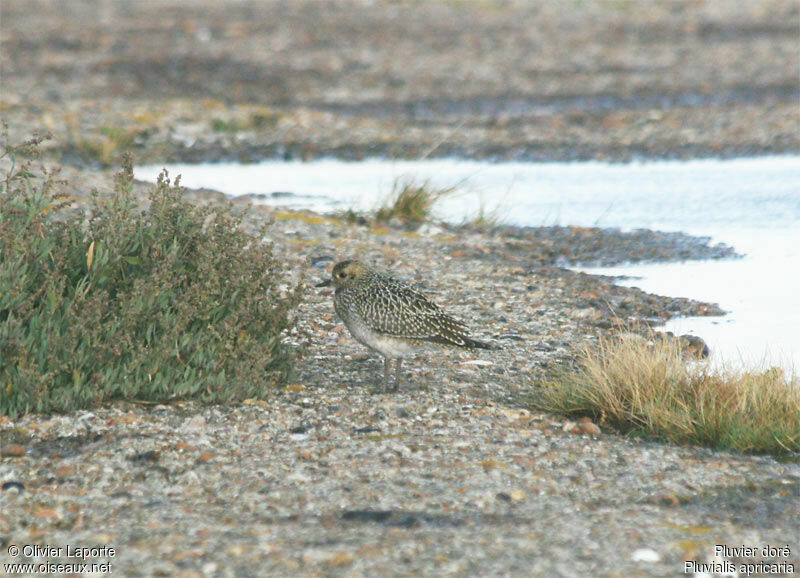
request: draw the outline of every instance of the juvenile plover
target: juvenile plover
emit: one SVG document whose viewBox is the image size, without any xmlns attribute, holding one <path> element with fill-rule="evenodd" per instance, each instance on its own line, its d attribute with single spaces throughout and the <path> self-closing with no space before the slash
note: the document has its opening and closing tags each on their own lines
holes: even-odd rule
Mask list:
<svg viewBox="0 0 800 578">
<path fill-rule="evenodd" d="M 398 280 L 370 268 L 357 261 L 348 260 L 337 263 L 333 268 L 332 277 L 316 285 L 322 287 L 333 285 L 335 289 L 334 304 L 336 313 L 343 321 L 355 339 L 384 357 L 384 391 L 389 390 L 389 377 L 392 359 L 396 359 L 394 391 L 398 387 L 401 377 L 400 371 L 403 356 L 411 352 L 415 347 L 427 342 L 470 348 L 494 349 L 491 345 L 471 338 L 466 325 L 450 316 L 419 292 Z"/>
</svg>

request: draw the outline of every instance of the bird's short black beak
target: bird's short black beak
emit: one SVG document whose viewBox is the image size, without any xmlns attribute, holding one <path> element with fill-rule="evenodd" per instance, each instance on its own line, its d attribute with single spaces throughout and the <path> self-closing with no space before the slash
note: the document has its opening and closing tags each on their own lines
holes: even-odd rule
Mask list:
<svg viewBox="0 0 800 578">
<path fill-rule="evenodd" d="M 315 285 L 315 287 L 327 287 L 331 285 L 332 283 L 332 279 L 329 278 Z"/>
</svg>

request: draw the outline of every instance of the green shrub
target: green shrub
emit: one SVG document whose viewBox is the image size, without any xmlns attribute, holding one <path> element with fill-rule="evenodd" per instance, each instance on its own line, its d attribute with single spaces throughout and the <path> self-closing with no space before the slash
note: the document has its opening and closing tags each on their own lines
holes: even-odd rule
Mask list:
<svg viewBox="0 0 800 578">
<path fill-rule="evenodd" d="M 626 431 L 658 437 L 679 443 L 697 444 L 740 451 L 783 453 L 800 451 L 800 382 L 795 378 L 788 380 L 783 371 L 775 367 L 762 371 L 739 372 L 711 367 L 705 362 L 686 363 L 679 340 L 669 340 L 653 335 L 648 339 L 633 335 L 617 339 L 602 338 L 596 348 L 585 350 L 576 369 L 562 371 L 539 389 L 533 404 L 540 409 L 576 415 L 589 415 Z"/>
<path fill-rule="evenodd" d="M 164 172 L 149 195 L 149 207 L 141 211 L 132 193 L 133 175 L 130 157 L 126 158 L 110 199 L 94 194 L 88 211 L 70 209 L 58 194 L 60 184 L 51 173 L 33 174 L 31 161 L 16 166 L 16 156 L 36 148 L 40 138 L 18 147 L 5 147 L 0 158 L 9 167 L 0 183 L 0 413 L 16 416 L 31 412 L 62 411 L 91 406 L 113 399 L 159 401 L 193 398 L 208 402 L 226 402 L 261 396 L 287 379 L 295 355 L 281 338 L 294 326 L 293 313 L 300 299 L 300 288 L 288 289 L 270 246 L 260 241 L 266 232 L 252 238 L 240 229 L 241 219 L 231 213 L 230 207 L 197 207 L 183 200 L 177 178 L 173 184 Z"/>
</svg>

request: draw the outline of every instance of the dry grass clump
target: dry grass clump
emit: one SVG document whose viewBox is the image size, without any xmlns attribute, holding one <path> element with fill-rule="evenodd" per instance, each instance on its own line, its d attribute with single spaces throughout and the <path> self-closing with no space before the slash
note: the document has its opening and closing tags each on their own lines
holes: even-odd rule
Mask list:
<svg viewBox="0 0 800 578">
<path fill-rule="evenodd" d="M 504 217 L 501 212 L 499 205 L 491 210 L 488 209 L 482 199 L 479 207 L 474 217 L 465 219 L 462 225 L 468 228 L 473 228 L 482 231 L 492 231 L 504 225 Z"/>
<path fill-rule="evenodd" d="M 436 188 L 431 186 L 428 181 L 418 182 L 411 179 L 399 179 L 394 182 L 392 190 L 388 198 L 378 210 L 375 215 L 376 221 L 387 221 L 396 218 L 408 224 L 419 224 L 429 219 L 433 208 L 438 201 L 454 193 L 457 187 Z"/>
<path fill-rule="evenodd" d="M 120 161 L 125 153 L 135 148 L 147 138 L 151 130 L 138 124 L 129 124 L 122 126 L 104 126 L 86 136 L 81 133 L 78 120 L 71 116 L 68 120 L 69 131 L 68 132 L 69 142 L 66 148 L 78 157 L 86 161 L 108 167 Z"/>
<path fill-rule="evenodd" d="M 585 350 L 576 371 L 564 371 L 551 382 L 545 383 L 534 405 L 547 411 L 593 416 L 626 431 L 663 438 L 677 443 L 702 445 L 748 452 L 786 453 L 800 451 L 800 382 L 795 378 L 788 380 L 782 370 L 774 367 L 764 371 L 740 372 L 714 369 L 703 363 L 686 364 L 678 343 L 660 338 L 645 339 L 635 335 L 617 339 L 603 338 L 595 348 Z"/>
<path fill-rule="evenodd" d="M 411 178 L 395 179 L 391 192 L 384 200 L 381 206 L 375 211 L 364 212 L 351 208 L 335 213 L 335 216 L 343 221 L 365 225 L 372 223 L 383 223 L 394 220 L 412 228 L 426 222 L 430 222 L 435 205 L 441 200 L 456 194 L 460 187 L 461 183 L 448 187 L 438 188 L 431 186 L 428 180 L 419 182 Z M 465 219 L 461 224 L 462 227 L 488 231 L 495 229 L 504 223 L 499 207 L 490 211 L 482 201 L 474 217 Z"/>
</svg>

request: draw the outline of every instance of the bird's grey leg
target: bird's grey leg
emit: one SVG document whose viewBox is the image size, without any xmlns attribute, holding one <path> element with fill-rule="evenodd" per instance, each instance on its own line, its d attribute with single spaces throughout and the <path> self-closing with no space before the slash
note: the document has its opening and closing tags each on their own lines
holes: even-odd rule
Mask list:
<svg viewBox="0 0 800 578">
<path fill-rule="evenodd" d="M 389 389 L 389 377 L 391 365 L 391 358 L 385 356 L 384 363 L 384 386 L 383 390 L 385 394 Z"/>
<path fill-rule="evenodd" d="M 401 366 L 402 362 L 402 358 L 398 357 L 396 361 L 395 380 L 395 385 L 393 389 L 398 390 L 400 385 L 402 382 Z"/>
</svg>

